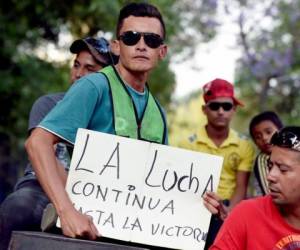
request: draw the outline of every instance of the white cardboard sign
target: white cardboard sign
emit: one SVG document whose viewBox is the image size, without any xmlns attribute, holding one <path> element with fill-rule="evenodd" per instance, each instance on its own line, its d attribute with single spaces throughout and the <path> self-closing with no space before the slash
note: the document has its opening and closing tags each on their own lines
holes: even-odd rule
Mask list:
<svg viewBox="0 0 300 250">
<path fill-rule="evenodd" d="M 70 170 L 68 177 L 66 189 L 76 209 L 93 217 L 93 221 L 101 234 L 106 237 L 127 241 L 179 249 L 203 249 L 211 215 L 203 205 L 202 194 L 207 190 L 216 190 L 220 175 L 223 158 L 216 156 L 153 143 L 116 136 L 84 129 L 78 129 Z"/>
</svg>

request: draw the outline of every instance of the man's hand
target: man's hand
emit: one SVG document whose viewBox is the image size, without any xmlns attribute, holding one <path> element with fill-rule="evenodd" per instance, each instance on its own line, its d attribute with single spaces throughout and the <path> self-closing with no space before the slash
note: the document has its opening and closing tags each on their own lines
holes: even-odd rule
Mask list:
<svg viewBox="0 0 300 250">
<path fill-rule="evenodd" d="M 74 238 L 82 238 L 91 240 L 95 240 L 96 238 L 101 236 L 94 224 L 91 216 L 85 215 L 84 215 L 79 212 L 74 208 L 73 208 L 68 211 L 64 212 L 63 212 L 59 215 L 61 223 L 61 227 L 64 235 Z"/>
<path fill-rule="evenodd" d="M 203 203 L 206 208 L 213 214 L 218 215 L 220 219 L 225 220 L 225 219 L 228 215 L 228 210 L 226 206 L 225 206 L 220 198 L 216 193 L 207 191 L 204 195 L 203 198 Z"/>
</svg>

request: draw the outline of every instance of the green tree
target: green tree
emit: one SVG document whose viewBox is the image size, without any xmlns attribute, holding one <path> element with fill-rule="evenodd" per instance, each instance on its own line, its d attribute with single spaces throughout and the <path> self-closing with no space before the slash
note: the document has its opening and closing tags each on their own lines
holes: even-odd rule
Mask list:
<svg viewBox="0 0 300 250">
<path fill-rule="evenodd" d="M 237 63 L 235 78 L 236 91 L 244 102 L 246 104 L 244 108 L 239 109 L 233 121 L 233 127 L 242 132 L 248 132 L 248 127 L 249 121 L 253 115 L 267 109 L 276 111 L 286 124 L 298 124 L 300 121 L 299 115 L 300 111 L 299 107 L 300 99 L 298 92 L 300 85 L 299 71 L 300 67 L 300 0 L 267 0 L 263 1 L 247 0 L 236 0 L 234 1 L 218 1 L 218 14 L 222 12 L 222 15 L 217 15 L 214 20 L 221 23 L 225 12 L 227 20 L 231 20 L 231 24 L 235 24 L 237 29 L 236 38 L 236 50 L 241 50 L 241 56 Z M 170 123 L 173 127 L 169 130 L 176 141 L 180 140 L 180 133 L 190 129 L 193 125 L 194 114 L 182 119 L 183 115 L 192 113 L 193 96 L 189 95 L 187 103 L 185 99 L 173 108 L 177 111 L 169 117 L 173 121 Z M 202 122 L 200 117 L 198 123 Z"/>
<path fill-rule="evenodd" d="M 239 14 L 237 23 L 239 27 L 239 44 L 243 50 L 243 54 L 239 61 L 236 74 L 237 82 L 241 89 L 244 97 L 247 101 L 248 106 L 242 114 L 243 117 L 248 116 L 263 110 L 270 109 L 278 112 L 283 119 L 288 124 L 296 124 L 300 122 L 299 115 L 300 112 L 299 107 L 300 99 L 297 93 L 300 85 L 299 71 L 300 61 L 300 0 L 279 0 L 277 1 L 267 1 L 259 3 L 252 1 L 239 1 Z"/>
</svg>

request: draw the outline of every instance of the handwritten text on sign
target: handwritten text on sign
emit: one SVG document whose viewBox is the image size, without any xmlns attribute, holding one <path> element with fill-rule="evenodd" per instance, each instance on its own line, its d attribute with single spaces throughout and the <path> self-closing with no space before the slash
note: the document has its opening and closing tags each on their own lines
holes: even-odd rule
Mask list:
<svg viewBox="0 0 300 250">
<path fill-rule="evenodd" d="M 173 248 L 188 249 L 203 249 L 210 219 L 210 213 L 204 208 L 201 197 L 206 190 L 216 190 L 222 164 L 222 158 L 215 156 L 186 150 L 92 131 L 79 128 L 76 141 L 66 188 L 69 195 L 78 210 L 93 217 L 93 220 L 102 236 L 128 241 Z"/>
</svg>

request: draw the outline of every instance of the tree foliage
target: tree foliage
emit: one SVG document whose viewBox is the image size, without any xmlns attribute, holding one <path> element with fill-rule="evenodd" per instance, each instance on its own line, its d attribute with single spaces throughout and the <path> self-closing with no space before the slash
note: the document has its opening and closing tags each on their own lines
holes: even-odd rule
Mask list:
<svg viewBox="0 0 300 250">
<path fill-rule="evenodd" d="M 236 45 L 235 49 L 241 52 L 241 56 L 237 63 L 235 78 L 236 89 L 237 95 L 240 95 L 245 104 L 244 108 L 239 109 L 233 120 L 232 126 L 242 132 L 247 133 L 250 119 L 259 112 L 267 109 L 276 111 L 286 124 L 299 124 L 300 102 L 299 92 L 300 82 L 299 74 L 300 66 L 300 0 L 267 0 L 263 1 L 247 0 L 233 0 L 231 1 L 215 1 L 218 5 L 218 15 L 214 18 L 214 22 L 222 24 L 222 19 L 226 13 L 226 21 L 231 20 L 230 26 L 236 28 Z M 202 118 L 194 119 L 200 112 L 201 107 L 198 103 L 194 106 L 194 100 L 192 94 L 185 99 L 179 102 L 174 108 L 175 112 L 169 115 L 170 123 L 172 127 L 169 130 L 171 134 L 170 141 L 175 144 L 182 139 L 181 134 L 186 140 L 186 135 L 197 129 L 196 125 L 206 121 Z M 216 75 L 219 73 L 216 68 Z"/>
<path fill-rule="evenodd" d="M 287 124 L 296 124 L 300 122 L 299 115 L 300 114 L 299 105 L 300 99 L 297 93 L 300 85 L 299 71 L 300 61 L 300 0 L 280 0 L 272 1 L 271 0 L 258 3 L 255 1 L 238 1 L 238 12 L 237 23 L 239 30 L 238 43 L 244 51 L 238 63 L 236 78 L 246 100 L 249 108 L 244 111 L 244 115 L 252 115 L 263 110 L 270 109 L 278 112 Z"/>
</svg>

